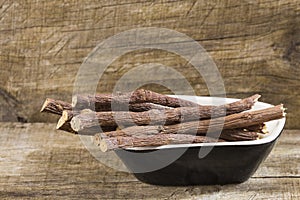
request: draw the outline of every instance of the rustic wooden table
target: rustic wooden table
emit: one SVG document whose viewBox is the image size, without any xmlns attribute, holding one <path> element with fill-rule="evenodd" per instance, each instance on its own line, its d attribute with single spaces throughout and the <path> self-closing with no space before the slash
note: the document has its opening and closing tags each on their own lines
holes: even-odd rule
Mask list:
<svg viewBox="0 0 300 200">
<path fill-rule="evenodd" d="M 48 124 L 38 123 L 32 124 L 28 123 L 24 124 L 20 123 L 0 123 L 0 198 L 17 199 L 41 199 L 45 198 L 56 199 L 60 198 L 65 199 L 187 199 L 300 199 L 300 130 L 285 130 L 281 136 L 275 148 L 266 160 L 259 168 L 255 174 L 247 182 L 240 184 L 226 185 L 178 187 L 163 187 L 150 185 L 139 182 L 135 177 L 130 174 L 123 172 L 118 172 L 103 165 L 92 156 L 85 148 L 77 136 L 61 132 L 54 130 L 55 124 Z"/>
</svg>

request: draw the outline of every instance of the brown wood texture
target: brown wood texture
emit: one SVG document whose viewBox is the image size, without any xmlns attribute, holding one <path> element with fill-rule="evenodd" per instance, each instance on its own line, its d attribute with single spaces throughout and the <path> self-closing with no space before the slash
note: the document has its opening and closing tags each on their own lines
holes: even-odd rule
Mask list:
<svg viewBox="0 0 300 200">
<path fill-rule="evenodd" d="M 241 141 L 254 140 L 258 139 L 262 136 L 264 136 L 260 134 L 266 134 L 267 132 L 266 130 L 262 129 L 251 130 L 251 127 L 249 131 L 248 127 L 244 127 L 246 128 L 238 129 L 234 129 L 222 130 L 221 133 L 217 132 L 216 133 L 212 133 L 210 136 L 214 138 L 220 138 L 224 140 L 231 141 Z M 132 133 L 130 131 L 135 128 L 131 127 L 128 131 L 128 132 L 120 131 L 109 131 L 102 133 L 96 133 L 94 137 L 95 143 L 99 143 L 102 139 L 118 137 L 131 137 L 129 136 L 144 137 L 157 135 L 161 135 L 162 134 L 157 134 L 157 127 L 150 127 L 153 129 L 146 128 L 138 129 L 146 132 L 142 132 L 136 133 L 131 135 L 126 133 Z M 189 137 L 191 135 L 187 133 L 186 135 Z M 175 133 L 168 133 L 171 134 L 177 134 Z"/>
<path fill-rule="evenodd" d="M 84 130 L 84 129 L 99 125 L 104 126 L 127 126 L 157 124 L 164 125 L 176 124 L 181 122 L 194 121 L 202 119 L 214 118 L 232 114 L 237 113 L 251 109 L 260 96 L 261 95 L 253 95 L 253 96 L 231 103 L 218 106 L 205 106 L 196 104 L 196 107 L 183 107 L 165 110 L 158 110 L 154 109 L 143 112 L 97 112 L 85 113 L 78 115 L 72 119 L 71 123 L 71 127 L 76 131 Z M 177 99 L 172 98 L 173 101 Z M 150 101 L 153 99 L 149 99 Z"/>
<path fill-rule="evenodd" d="M 111 106 L 114 105 L 117 107 L 120 105 L 121 109 L 125 105 L 139 103 L 152 103 L 164 106 L 171 107 L 194 107 L 199 105 L 197 103 L 172 97 L 149 90 L 139 89 L 132 92 L 125 93 L 107 94 L 85 95 L 75 95 L 72 99 L 72 106 L 78 109 L 82 109 L 86 108 L 91 109 L 93 105 L 96 111 L 104 111 L 111 110 Z"/>
<path fill-rule="evenodd" d="M 142 183 L 137 180 L 130 174 L 123 172 L 118 172 L 110 168 L 105 166 L 95 159 L 82 144 L 78 136 L 55 130 L 55 124 L 32 123 L 0 123 L 0 198 L 3 199 L 300 199 L 300 158 L 299 154 L 300 150 L 300 134 L 299 130 L 284 130 L 275 147 L 269 156 L 262 164 L 254 175 L 246 182 L 241 184 L 225 185 L 178 187 L 163 187 L 150 185 Z"/>
<path fill-rule="evenodd" d="M 109 132 L 99 133 L 104 137 L 129 136 L 134 136 L 162 134 L 168 134 L 187 133 L 192 134 L 205 135 L 209 130 L 211 134 L 212 133 L 217 132 L 223 130 L 244 128 L 255 125 L 259 125 L 265 122 L 277 119 L 283 118 L 285 115 L 284 110 L 282 105 L 278 105 L 276 106 L 259 110 L 233 114 L 225 117 L 219 117 L 219 118 L 196 121 L 184 122 L 184 123 L 169 125 L 165 125 L 133 126 Z"/>
<path fill-rule="evenodd" d="M 217 142 L 218 142 L 218 139 L 211 138 L 207 138 L 203 136 L 197 136 L 178 134 L 159 134 L 161 135 L 156 135 L 140 137 L 114 137 L 106 138 L 102 139 L 99 143 L 96 143 L 97 146 L 99 146 L 101 151 L 104 152 L 121 148 L 132 147 L 158 146 L 172 144 L 179 144 L 196 143 Z M 224 140 L 220 140 L 220 142 L 225 142 Z"/>
<path fill-rule="evenodd" d="M 58 115 L 62 115 L 63 111 L 66 110 L 72 110 L 72 107 L 70 103 L 59 100 L 51 99 L 52 98 L 47 98 L 41 108 L 40 112 L 45 112 L 54 114 Z"/>
<path fill-rule="evenodd" d="M 300 128 L 299 120 L 300 94 L 299 86 L 300 68 L 300 0 L 262 0 L 258 1 L 246 0 L 242 1 L 228 0 L 213 1 L 199 0 L 180 1 L 108 0 L 101 1 L 91 0 L 18 1 L 8 0 L 0 2 L 0 41 L 1 45 L 0 58 L 0 120 L 4 121 L 55 122 L 58 118 L 38 112 L 45 98 L 49 97 L 70 102 L 76 74 L 82 62 L 95 46 L 105 39 L 123 31 L 139 27 L 160 27 L 172 29 L 183 33 L 195 39 L 206 49 L 217 65 L 224 80 L 227 96 L 241 98 L 257 93 L 262 94 L 261 100 L 274 104 L 285 103 L 290 112 L 287 121 L 287 128 Z M 177 55 L 163 51 L 144 50 L 125 54 L 111 64 L 102 78 L 98 88 L 98 92 L 111 92 L 116 82 L 123 74 L 137 66 L 147 63 L 159 63 L 173 68 L 186 77 L 194 89 L 197 95 L 208 95 L 208 90 L 203 80 L 187 61 Z M 169 82 L 178 87 L 177 93 L 186 94 L 186 88 L 180 88 L 182 81 L 171 76 L 165 76 L 158 83 Z M 159 92 L 169 93 L 168 89 L 152 86 Z M 128 84 L 139 82 L 144 76 L 129 80 Z"/>
<path fill-rule="evenodd" d="M 56 129 L 61 130 L 72 133 L 78 133 L 72 129 L 70 121 L 71 121 L 74 115 L 78 115 L 79 113 L 80 112 L 69 110 L 63 110 L 61 114 L 61 116 L 58 121 L 56 127 Z"/>
</svg>

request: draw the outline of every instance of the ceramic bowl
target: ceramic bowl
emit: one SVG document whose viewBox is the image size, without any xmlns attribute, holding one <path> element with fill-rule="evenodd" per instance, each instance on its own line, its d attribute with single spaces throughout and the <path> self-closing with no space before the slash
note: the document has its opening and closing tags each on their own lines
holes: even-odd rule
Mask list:
<svg viewBox="0 0 300 200">
<path fill-rule="evenodd" d="M 146 183 L 158 185 L 169 185 L 184 186 L 191 185 L 228 184 L 244 182 L 252 176 L 259 166 L 266 158 L 270 153 L 282 131 L 285 123 L 285 118 L 275 120 L 265 123 L 269 132 L 264 138 L 258 140 L 250 141 L 225 142 L 211 143 L 167 145 L 149 148 L 129 148 L 125 150 L 115 150 L 116 153 L 127 167 L 135 176 L 139 180 Z M 213 97 L 205 97 L 178 95 L 176 97 L 197 102 L 204 105 L 218 105 L 233 102 L 240 99 Z M 271 107 L 272 105 L 258 101 L 251 110 L 261 109 Z M 199 151 L 208 153 L 199 157 Z"/>
</svg>

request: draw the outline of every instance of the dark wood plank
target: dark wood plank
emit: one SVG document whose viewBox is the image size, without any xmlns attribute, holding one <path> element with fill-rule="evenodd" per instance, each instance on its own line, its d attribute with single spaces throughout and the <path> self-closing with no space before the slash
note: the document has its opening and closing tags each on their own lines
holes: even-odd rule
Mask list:
<svg viewBox="0 0 300 200">
<path fill-rule="evenodd" d="M 248 1 L 221 0 L 209 2 L 205 0 L 195 0 L 182 1 L 110 0 L 101 1 L 91 0 L 82 1 L 78 0 L 35 1 L 31 0 L 19 2 L 9 0 L 0 2 L 0 42 L 1 46 L 0 57 L 0 121 L 5 121 L 54 122 L 56 117 L 38 113 L 45 98 L 50 97 L 70 101 L 76 74 L 83 60 L 92 50 L 99 43 L 107 38 L 123 31 L 139 27 L 162 27 L 172 29 L 183 33 L 195 39 L 207 50 L 216 63 L 224 80 L 228 96 L 241 98 L 254 93 L 262 93 L 262 100 L 273 104 L 284 103 L 289 109 L 288 128 L 300 128 L 299 120 L 300 94 L 300 58 L 299 54 L 300 34 L 300 0 L 294 0 L 276 1 L 262 0 L 258 2 Z M 99 85 L 99 91 L 111 92 L 116 82 L 123 74 L 137 66 L 147 63 L 159 63 L 173 68 L 186 77 L 197 95 L 208 95 L 208 91 L 203 80 L 183 58 L 170 52 L 156 51 L 140 51 L 125 54 L 111 64 Z M 170 84 L 178 86 L 178 93 L 192 92 L 180 87 L 183 80 L 166 76 L 156 82 L 161 83 L 170 82 Z M 151 88 L 164 93 L 168 92 L 165 88 L 155 86 Z M 128 80 L 128 85 L 144 80 Z"/>
</svg>

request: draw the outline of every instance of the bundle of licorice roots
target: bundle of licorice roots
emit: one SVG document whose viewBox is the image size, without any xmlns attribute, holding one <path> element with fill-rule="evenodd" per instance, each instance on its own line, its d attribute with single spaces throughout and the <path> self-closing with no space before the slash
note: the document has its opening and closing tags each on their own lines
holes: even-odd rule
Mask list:
<svg viewBox="0 0 300 200">
<path fill-rule="evenodd" d="M 45 112 L 60 115 L 56 129 L 78 134 L 92 135 L 94 138 L 94 143 L 104 152 L 121 148 L 138 147 L 155 147 L 163 145 L 174 144 L 205 143 L 210 142 L 228 142 L 254 140 L 262 138 L 267 132 L 265 122 L 282 118 L 285 116 L 285 110 L 282 104 L 272 107 L 254 111 L 250 110 L 260 97 L 260 95 L 256 94 L 247 98 L 239 100 L 235 102 L 222 105 L 204 105 L 158 93 L 148 90 L 141 89 L 131 92 L 112 94 L 80 95 L 73 96 L 72 103 L 62 101 L 49 98 L 46 99 L 42 107 L 41 112 Z"/>
</svg>

